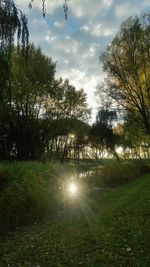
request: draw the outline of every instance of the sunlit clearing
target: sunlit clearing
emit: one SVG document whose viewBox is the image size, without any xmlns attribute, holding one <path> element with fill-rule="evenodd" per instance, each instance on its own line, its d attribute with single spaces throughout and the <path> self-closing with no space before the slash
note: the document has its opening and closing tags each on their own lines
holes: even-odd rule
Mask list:
<svg viewBox="0 0 150 267">
<path fill-rule="evenodd" d="M 77 191 L 77 187 L 74 183 L 70 183 L 72 184 L 69 184 L 68 189 L 70 194 L 72 195 L 76 195 L 78 190 Z"/>
</svg>

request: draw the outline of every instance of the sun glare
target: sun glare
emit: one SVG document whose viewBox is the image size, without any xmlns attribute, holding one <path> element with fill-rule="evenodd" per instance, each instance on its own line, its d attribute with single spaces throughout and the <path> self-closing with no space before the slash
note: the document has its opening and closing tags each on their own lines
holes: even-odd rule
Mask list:
<svg viewBox="0 0 150 267">
<path fill-rule="evenodd" d="M 71 194 L 71 195 L 75 195 L 77 192 L 77 186 L 73 183 L 69 184 L 69 185 L 68 189 Z"/>
</svg>

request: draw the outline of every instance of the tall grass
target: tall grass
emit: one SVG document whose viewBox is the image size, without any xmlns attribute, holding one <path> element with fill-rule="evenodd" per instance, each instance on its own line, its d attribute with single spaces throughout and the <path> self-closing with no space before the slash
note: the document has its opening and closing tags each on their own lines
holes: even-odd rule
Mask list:
<svg viewBox="0 0 150 267">
<path fill-rule="evenodd" d="M 95 166 L 84 164 L 74 165 L 76 164 L 67 164 L 63 165 L 59 163 L 24 162 L 0 163 L 0 233 L 14 229 L 22 225 L 26 225 L 40 221 L 43 218 L 48 215 L 54 215 L 62 207 L 63 201 L 63 189 L 67 181 L 74 177 L 79 177 L 82 190 L 81 190 L 83 194 L 88 194 L 93 187 L 114 186 L 124 183 L 141 175 L 150 171 L 143 161 L 131 161 L 119 163 L 112 161 L 102 166 L 100 165 Z M 81 172 L 85 173 L 84 179 L 77 175 Z"/>
<path fill-rule="evenodd" d="M 102 169 L 101 178 L 103 184 L 107 186 L 115 186 L 121 184 L 123 184 L 129 181 L 149 172 L 150 171 L 149 167 L 144 161 L 140 160 L 131 160 L 129 161 L 115 162 L 111 163 L 107 165 Z"/>
<path fill-rule="evenodd" d="M 108 160 L 106 161 L 101 161 L 101 164 L 96 165 L 92 167 L 91 171 L 87 171 L 87 173 L 85 177 L 85 183 L 91 188 L 95 187 L 99 188 L 104 187 L 108 187 L 115 186 L 129 182 L 129 181 L 138 177 L 142 175 L 150 172 L 150 168 L 149 161 L 139 160 L 130 160 L 126 161 L 124 160 L 120 162 L 113 160 Z"/>
<path fill-rule="evenodd" d="M 56 163 L 52 164 L 36 162 L 14 162 L 12 163 L 0 163 L 0 226 L 1 232 L 9 229 L 13 229 L 21 225 L 26 225 L 38 221 L 46 215 L 49 214 L 54 214 L 58 208 L 59 202 L 59 190 L 64 179 L 73 173 L 73 169 L 72 166 L 64 166 Z"/>
</svg>

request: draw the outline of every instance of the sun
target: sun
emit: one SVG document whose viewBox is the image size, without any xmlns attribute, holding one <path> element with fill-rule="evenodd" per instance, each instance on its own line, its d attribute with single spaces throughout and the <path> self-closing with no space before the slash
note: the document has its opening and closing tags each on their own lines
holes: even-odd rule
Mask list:
<svg viewBox="0 0 150 267">
<path fill-rule="evenodd" d="M 71 195 L 76 195 L 78 190 L 77 191 L 77 187 L 76 184 L 72 183 L 70 185 L 69 183 L 68 190 Z"/>
</svg>

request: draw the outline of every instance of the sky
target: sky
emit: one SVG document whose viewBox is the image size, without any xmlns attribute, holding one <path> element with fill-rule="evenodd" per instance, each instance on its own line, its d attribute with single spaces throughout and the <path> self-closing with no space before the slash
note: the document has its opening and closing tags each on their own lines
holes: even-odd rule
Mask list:
<svg viewBox="0 0 150 267">
<path fill-rule="evenodd" d="M 122 22 L 130 16 L 146 11 L 150 8 L 150 0 L 68 0 L 68 19 L 64 20 L 64 13 L 63 8 L 64 0 L 46 0 L 46 17 L 42 18 L 42 0 L 34 0 L 31 11 L 28 7 L 28 2 L 31 0 L 16 0 L 17 5 L 28 17 L 30 37 L 30 42 L 34 42 L 35 46 L 40 46 L 44 53 L 52 58 L 57 63 L 56 68 L 56 78 L 60 77 L 69 79 L 70 83 L 78 89 L 83 88 L 87 94 L 87 98 L 89 105 L 92 109 L 92 119 L 93 121 L 97 110 L 97 105 L 94 93 L 99 82 L 103 81 L 105 75 L 103 71 L 101 63 L 99 61 L 99 57 L 102 52 L 104 52 L 107 46 L 113 39 L 118 32 Z"/>
</svg>

